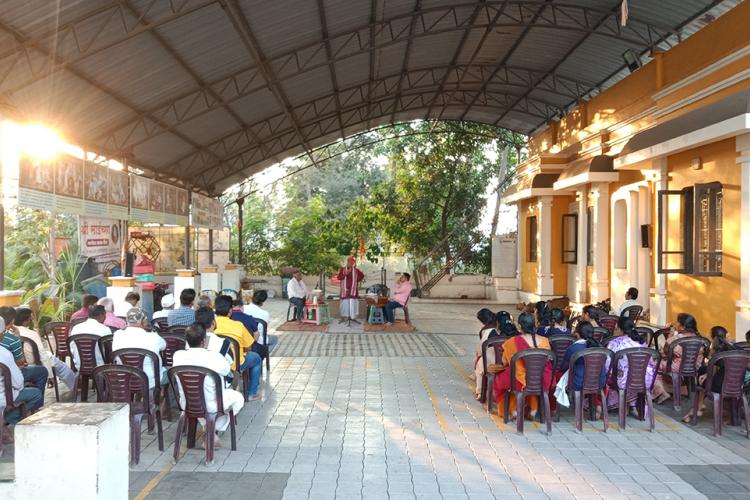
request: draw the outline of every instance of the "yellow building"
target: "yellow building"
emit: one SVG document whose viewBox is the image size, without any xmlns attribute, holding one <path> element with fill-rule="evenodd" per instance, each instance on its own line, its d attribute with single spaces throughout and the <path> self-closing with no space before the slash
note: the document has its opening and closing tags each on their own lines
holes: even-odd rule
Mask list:
<svg viewBox="0 0 750 500">
<path fill-rule="evenodd" d="M 750 327 L 750 29 L 750 2 L 745 2 L 669 51 L 655 54 L 649 63 L 530 137 L 528 160 L 520 166 L 518 180 L 503 194 L 504 202 L 518 205 L 517 263 L 519 299 L 531 301 L 566 295 L 578 306 L 611 297 L 614 309 L 623 301 L 626 289 L 633 285 L 640 290 L 639 302 L 649 311 L 651 323 L 664 325 L 683 311 L 694 314 L 703 333 L 714 325 L 724 325 L 740 339 Z"/>
</svg>

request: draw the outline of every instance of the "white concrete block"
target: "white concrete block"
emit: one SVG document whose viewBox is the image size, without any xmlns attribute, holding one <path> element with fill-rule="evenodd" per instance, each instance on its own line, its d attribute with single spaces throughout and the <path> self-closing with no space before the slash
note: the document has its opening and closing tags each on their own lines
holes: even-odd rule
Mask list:
<svg viewBox="0 0 750 500">
<path fill-rule="evenodd" d="M 15 456 L 16 478 L 12 492 L 15 498 L 42 498 L 49 500 L 75 498 L 79 500 L 105 499 L 110 500 L 127 499 L 129 482 L 129 407 L 124 403 L 57 403 L 49 406 L 19 423 L 15 430 Z"/>
</svg>

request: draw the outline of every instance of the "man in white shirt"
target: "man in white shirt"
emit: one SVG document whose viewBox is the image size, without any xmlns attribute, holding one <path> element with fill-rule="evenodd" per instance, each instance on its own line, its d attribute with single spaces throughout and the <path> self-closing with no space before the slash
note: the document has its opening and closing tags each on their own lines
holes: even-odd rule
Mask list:
<svg viewBox="0 0 750 500">
<path fill-rule="evenodd" d="M 39 353 L 41 363 L 48 369 L 50 379 L 53 375 L 51 370 L 54 368 L 59 378 L 71 391 L 75 390 L 76 374 L 67 364 L 55 356 L 42 340 L 39 334 L 35 331 L 29 328 L 31 317 L 31 309 L 24 307 L 18 307 L 14 323 L 18 331 L 21 336 L 30 340 L 36 345 Z M 27 363 L 33 360 L 32 354 L 30 346 L 24 345 L 24 352 Z"/>
<path fill-rule="evenodd" d="M 175 302 L 175 298 L 173 294 L 167 294 L 162 297 L 161 302 L 162 309 L 153 313 L 152 318 L 154 320 L 161 318 L 167 318 L 170 311 L 174 309 Z"/>
<path fill-rule="evenodd" d="M 196 322 L 202 325 L 206 331 L 206 347 L 208 350 L 222 354 L 230 364 L 233 363 L 231 344 L 229 340 L 218 336 L 214 332 L 216 328 L 215 314 L 214 310 L 208 307 L 200 307 L 196 312 Z M 189 345 L 186 347 L 189 349 Z"/>
<path fill-rule="evenodd" d="M 206 335 L 206 329 L 197 322 L 186 329 L 186 338 L 189 349 L 175 352 L 173 360 L 173 366 L 195 365 L 207 368 L 215 372 L 221 377 L 222 385 L 223 408 L 225 415 L 218 418 L 216 422 L 216 432 L 224 432 L 229 424 L 228 412 L 232 410 L 236 416 L 244 406 L 244 399 L 241 393 L 229 388 L 223 382 L 224 378 L 232 371 L 230 365 L 224 357 L 219 353 L 206 349 L 207 342 Z M 211 413 L 217 411 L 216 396 L 216 389 L 213 380 L 205 379 L 204 384 L 204 391 L 207 409 Z M 184 408 L 184 396 L 181 391 L 181 404 Z M 215 445 L 219 445 L 217 437 Z"/>
<path fill-rule="evenodd" d="M 290 302 L 296 309 L 296 318 L 299 324 L 301 323 L 303 318 L 303 309 L 308 292 L 305 284 L 302 280 L 303 276 L 301 271 L 297 270 L 293 275 L 293 278 L 287 283 L 287 294 Z"/>
<path fill-rule="evenodd" d="M 639 292 L 637 288 L 631 287 L 626 291 L 625 298 L 626 300 L 621 304 L 616 313 L 618 316 L 622 315 L 622 312 L 628 307 L 640 305 L 637 301 L 638 296 Z"/>
<path fill-rule="evenodd" d="M 9 369 L 11 377 L 11 383 L 13 394 L 13 400 L 18 403 L 24 401 L 28 410 L 33 411 L 41 407 L 43 403 L 43 395 L 39 389 L 34 387 L 24 387 L 24 378 L 20 369 L 17 365 L 12 354 L 4 347 L 0 346 L 0 364 L 4 365 Z M 18 422 L 21 418 L 20 411 L 13 411 L 6 415 L 5 423 L 12 425 Z M 5 397 L 4 381 L 0 376 L 0 399 L 5 405 Z M 5 330 L 5 325 L 4 320 L 0 319 L 0 329 Z M 0 425 L 5 425 L 1 421 Z"/>
<path fill-rule="evenodd" d="M 144 330 L 148 320 L 146 312 L 142 308 L 134 307 L 129 310 L 126 316 L 126 320 L 128 325 L 125 329 L 115 332 L 113 340 L 112 350 L 115 351 L 120 349 L 133 348 L 146 349 L 156 354 L 160 364 L 160 354 L 166 347 L 166 343 L 164 339 L 155 332 Z M 154 370 L 151 360 L 147 358 L 144 361 L 143 369 L 149 380 L 149 388 L 153 389 L 155 387 Z M 166 384 L 166 369 L 160 365 L 160 385 Z"/>
<path fill-rule="evenodd" d="M 89 308 L 89 318 L 83 322 L 73 326 L 69 336 L 80 334 L 91 334 L 101 336 L 110 335 L 112 332 L 110 328 L 104 324 L 106 317 L 106 311 L 103 305 L 96 305 Z M 80 366 L 80 360 L 75 343 L 71 342 L 70 349 L 76 366 Z M 97 367 L 103 364 L 102 354 L 98 348 L 95 352 Z"/>
<path fill-rule="evenodd" d="M 270 315 L 268 311 L 262 308 L 268 296 L 266 290 L 256 290 L 253 295 L 250 304 L 243 306 L 244 313 L 256 319 L 259 319 L 265 321 L 267 325 L 270 321 Z M 265 342 L 264 336 L 263 325 L 258 323 L 258 337 L 255 342 L 259 346 L 263 346 Z M 268 349 L 271 351 L 278 341 L 278 337 L 274 335 L 268 335 Z"/>
</svg>

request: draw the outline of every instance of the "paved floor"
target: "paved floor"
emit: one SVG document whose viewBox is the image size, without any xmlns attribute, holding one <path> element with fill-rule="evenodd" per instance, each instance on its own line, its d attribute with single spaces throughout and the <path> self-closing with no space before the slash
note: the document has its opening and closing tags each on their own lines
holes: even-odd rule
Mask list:
<svg viewBox="0 0 750 500">
<path fill-rule="evenodd" d="M 696 428 L 687 427 L 660 408 L 655 433 L 648 432 L 645 423 L 630 419 L 624 432 L 617 431 L 614 414 L 608 432 L 603 432 L 601 422 L 586 422 L 583 433 L 576 432 L 568 411 L 547 437 L 536 422 L 526 421 L 526 434 L 520 435 L 474 400 L 472 382 L 468 377 L 477 330 L 474 317 L 478 305 L 414 304 L 409 309 L 420 333 L 336 334 L 282 332 L 270 374 L 264 373 L 261 401 L 248 403 L 238 417 L 238 450 L 218 449 L 214 463 L 206 467 L 202 450 L 185 450 L 175 466 L 171 458 L 175 424 L 165 425 L 165 452 L 158 452 L 154 437 L 145 434 L 140 464 L 131 468 L 131 498 L 233 498 L 241 492 L 259 498 L 310 499 L 365 499 L 615 498 L 750 498 L 750 455 L 747 438 L 736 428 L 727 426 L 724 438 L 712 438 L 708 417 Z M 279 301 L 269 303 L 274 317 L 281 317 L 287 306 Z"/>
</svg>

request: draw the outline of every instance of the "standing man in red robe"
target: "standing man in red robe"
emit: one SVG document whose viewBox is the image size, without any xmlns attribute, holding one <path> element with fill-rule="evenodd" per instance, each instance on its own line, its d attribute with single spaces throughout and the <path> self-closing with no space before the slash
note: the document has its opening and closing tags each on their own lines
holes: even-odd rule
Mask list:
<svg viewBox="0 0 750 500">
<path fill-rule="evenodd" d="M 352 256 L 348 256 L 346 266 L 341 268 L 337 276 L 340 281 L 340 305 L 341 317 L 340 322 L 351 321 L 358 323 L 355 319 L 358 313 L 359 287 L 360 282 L 364 279 L 364 274 L 356 266 L 356 259 Z"/>
</svg>

